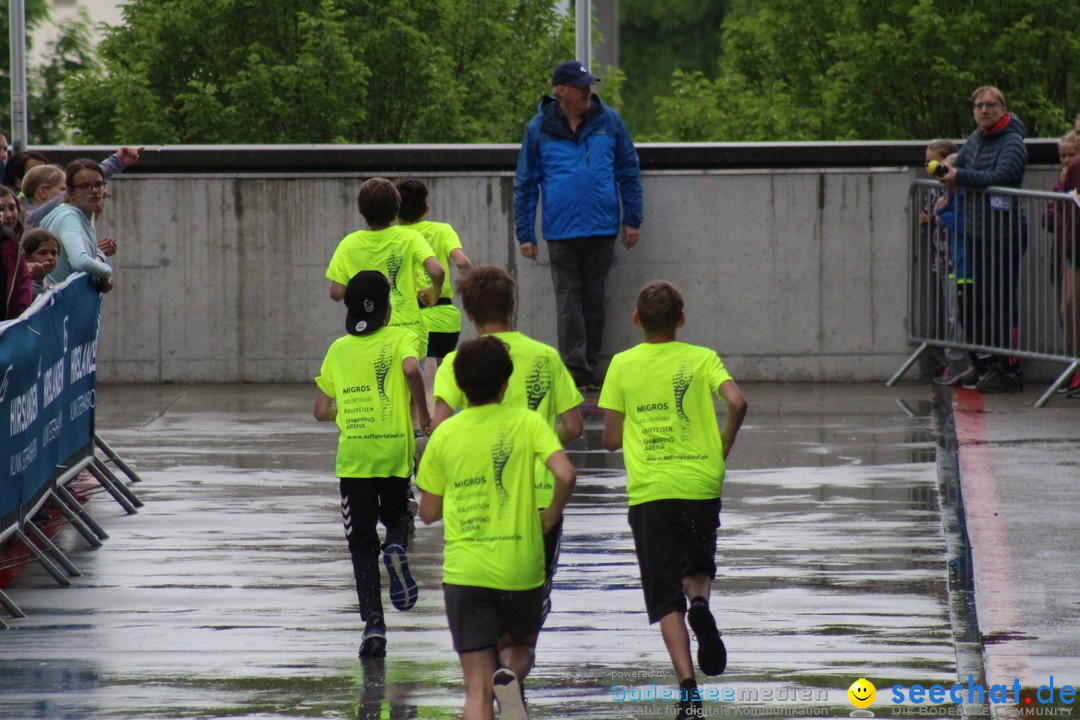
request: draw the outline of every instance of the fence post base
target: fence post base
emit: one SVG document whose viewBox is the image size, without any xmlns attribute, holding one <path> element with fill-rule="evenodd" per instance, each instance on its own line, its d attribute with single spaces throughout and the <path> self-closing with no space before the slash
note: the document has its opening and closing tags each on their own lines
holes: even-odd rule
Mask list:
<svg viewBox="0 0 1080 720">
<path fill-rule="evenodd" d="M 136 514 L 137 510 L 133 504 L 128 498 L 107 475 L 99 469 L 95 462 L 87 466 L 87 470 L 93 475 L 101 485 L 125 511 L 128 514 Z"/>
<path fill-rule="evenodd" d="M 81 572 L 45 534 L 45 533 L 32 522 L 28 522 L 25 526 L 27 530 L 43 547 L 45 552 L 49 555 L 66 571 L 69 576 L 74 577 L 82 576 Z"/>
<path fill-rule="evenodd" d="M 54 490 L 51 494 L 52 503 L 57 509 L 88 543 L 92 547 L 96 548 L 102 546 L 102 542 L 89 526 L 58 496 Z"/>
<path fill-rule="evenodd" d="M 99 458 L 95 457 L 93 463 L 116 487 L 128 500 L 136 508 L 143 507 L 144 504 L 126 484 Z"/>
<path fill-rule="evenodd" d="M 922 343 L 917 349 L 885 384 L 890 387 L 900 380 L 900 379 L 916 361 L 928 348 L 928 343 Z"/>
<path fill-rule="evenodd" d="M 55 489 L 57 496 L 63 504 L 82 520 L 93 532 L 99 540 L 104 540 L 110 538 L 107 533 L 81 504 L 71 493 L 67 488 L 62 485 L 58 485 Z"/>
<path fill-rule="evenodd" d="M 54 579 L 62 587 L 68 587 L 72 584 L 66 575 L 41 551 L 21 529 L 16 529 L 14 535 L 25 546 L 42 566 Z"/>
<path fill-rule="evenodd" d="M 95 434 L 94 439 L 95 445 L 107 456 L 110 461 L 126 475 L 133 482 L 142 482 L 141 477 L 111 448 L 99 435 Z"/>
<path fill-rule="evenodd" d="M 1080 367 L 1080 361 L 1074 361 L 1067 368 L 1036 402 L 1034 406 L 1039 408 L 1043 407 L 1062 385 L 1066 383 Z"/>
<path fill-rule="evenodd" d="M 0 603 L 11 616 L 15 618 L 21 618 L 26 617 L 25 613 L 0 589 Z M 8 626 L 2 624 L 0 620 L 0 625 L 3 625 L 2 629 L 6 629 Z"/>
</svg>

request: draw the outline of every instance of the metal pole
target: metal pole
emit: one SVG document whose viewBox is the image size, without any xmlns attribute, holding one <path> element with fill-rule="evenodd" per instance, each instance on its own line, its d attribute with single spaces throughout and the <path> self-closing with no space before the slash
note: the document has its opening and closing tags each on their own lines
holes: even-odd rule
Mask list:
<svg viewBox="0 0 1080 720">
<path fill-rule="evenodd" d="M 28 141 L 27 97 L 26 88 L 26 45 L 25 0 L 10 0 L 9 4 L 11 100 L 11 138 L 13 152 L 19 152 L 26 148 Z"/>
<path fill-rule="evenodd" d="M 576 58 L 591 72 L 593 71 L 592 64 L 591 11 L 591 0 L 576 0 L 575 35 Z"/>
</svg>

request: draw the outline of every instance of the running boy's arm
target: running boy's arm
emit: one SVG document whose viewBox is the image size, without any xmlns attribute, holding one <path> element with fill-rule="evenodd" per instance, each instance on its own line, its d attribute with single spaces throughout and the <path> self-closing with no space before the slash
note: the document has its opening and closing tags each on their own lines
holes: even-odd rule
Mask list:
<svg viewBox="0 0 1080 720">
<path fill-rule="evenodd" d="M 419 517 L 424 524 L 430 524 L 443 518 L 443 496 L 434 494 L 422 489 L 419 507 Z"/>
<path fill-rule="evenodd" d="M 747 412 L 748 404 L 745 398 L 733 380 L 727 380 L 721 384 L 718 390 L 727 405 L 725 427 L 721 434 L 723 446 L 723 455 L 726 460 Z"/>
<path fill-rule="evenodd" d="M 333 421 L 336 419 L 337 409 L 333 398 L 317 388 L 313 414 L 316 420 L 321 421 Z"/>
<path fill-rule="evenodd" d="M 604 430 L 602 440 L 602 446 L 606 449 L 613 452 L 622 448 L 623 442 L 623 435 L 624 413 L 609 409 L 605 409 L 605 417 Z"/>
<path fill-rule="evenodd" d="M 455 414 L 453 408 L 441 398 L 437 397 L 435 401 L 434 413 L 431 420 L 431 430 L 432 432 L 443 422 Z"/>
<path fill-rule="evenodd" d="M 445 278 L 445 272 L 442 267 L 434 256 L 430 256 L 424 260 L 423 265 L 425 270 L 432 281 L 432 285 L 419 291 L 425 301 L 424 305 L 430 307 L 436 304 L 442 291 L 443 285 Z"/>
<path fill-rule="evenodd" d="M 459 271 L 463 273 L 472 269 L 472 264 L 470 260 L 466 255 L 461 248 L 456 248 L 449 253 L 449 258 L 455 265 Z"/>
<path fill-rule="evenodd" d="M 332 281 L 330 287 L 330 297 L 335 301 L 339 301 L 343 300 L 346 288 L 346 285 L 344 285 L 335 281 Z"/>
<path fill-rule="evenodd" d="M 403 366 L 406 382 L 409 388 L 413 403 L 417 410 L 421 427 L 425 433 L 430 433 L 431 419 L 428 410 L 423 378 L 417 360 L 411 357 L 406 357 L 403 362 Z"/>
<path fill-rule="evenodd" d="M 558 451 L 551 454 L 546 461 L 547 468 L 552 472 L 555 481 L 553 498 L 550 504 L 540 512 L 543 531 L 546 532 L 556 525 L 562 516 L 563 510 L 571 495 L 576 482 L 576 475 L 573 467 L 563 451 Z"/>
<path fill-rule="evenodd" d="M 583 421 L 579 409 L 575 407 L 558 415 L 558 423 L 556 429 L 557 435 L 560 442 L 564 447 L 569 443 L 581 436 L 583 432 Z"/>
</svg>

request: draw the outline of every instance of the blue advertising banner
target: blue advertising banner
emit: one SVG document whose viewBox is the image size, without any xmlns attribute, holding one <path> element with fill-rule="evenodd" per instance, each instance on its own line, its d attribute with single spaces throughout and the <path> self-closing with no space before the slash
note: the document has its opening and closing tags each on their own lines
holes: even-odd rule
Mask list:
<svg viewBox="0 0 1080 720">
<path fill-rule="evenodd" d="M 77 274 L 38 301 L 20 320 L 0 325 L 0 422 L 0 518 L 11 508 L 30 501 L 56 476 L 58 466 L 64 465 L 92 441 L 94 433 L 96 347 L 101 296 L 86 274 Z"/>
</svg>

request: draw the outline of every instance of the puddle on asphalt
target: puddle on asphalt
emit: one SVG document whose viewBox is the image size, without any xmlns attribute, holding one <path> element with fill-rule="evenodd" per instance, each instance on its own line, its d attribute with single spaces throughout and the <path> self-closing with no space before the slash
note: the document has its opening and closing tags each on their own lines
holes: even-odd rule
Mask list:
<svg viewBox="0 0 1080 720">
<path fill-rule="evenodd" d="M 309 388 L 245 388 L 209 388 L 103 389 L 98 421 L 107 440 L 137 467 L 146 481 L 133 487 L 147 503 L 138 515 L 127 517 L 103 495 L 89 506 L 112 536 L 101 549 L 90 552 L 73 532 L 62 539 L 85 576 L 61 591 L 39 570 L 27 570 L 8 591 L 30 614 L 0 636 L 0 718 L 448 718 L 460 715 L 461 677 L 445 626 L 440 594 L 441 526 L 419 529 L 411 563 L 422 592 L 415 610 L 388 616 L 388 658 L 364 665 L 354 657 L 360 626 L 332 472 L 335 436 L 309 422 Z M 754 403 L 726 482 L 713 606 L 731 658 L 725 676 L 698 680 L 733 701 L 706 703 L 716 716 L 780 715 L 799 705 L 835 717 L 850 714 L 845 689 L 864 676 L 879 687 L 955 680 L 955 656 L 948 616 L 944 545 L 939 514 L 928 404 L 907 398 L 910 414 L 898 407 L 896 391 L 844 389 L 823 409 L 826 396 L 797 386 L 758 388 L 743 388 Z M 596 449 L 599 415 L 589 414 L 586 440 L 570 450 L 582 474 L 568 515 L 551 616 L 540 641 L 537 666 L 527 685 L 535 718 L 626 718 L 662 714 L 672 703 L 631 699 L 675 684 L 657 628 L 647 625 L 627 519 L 620 458 Z"/>
</svg>

